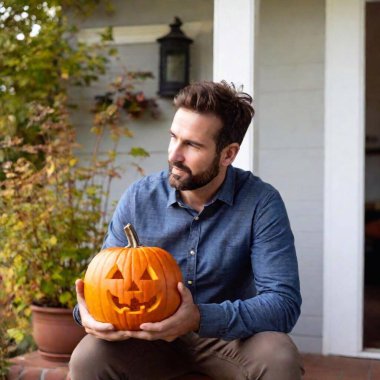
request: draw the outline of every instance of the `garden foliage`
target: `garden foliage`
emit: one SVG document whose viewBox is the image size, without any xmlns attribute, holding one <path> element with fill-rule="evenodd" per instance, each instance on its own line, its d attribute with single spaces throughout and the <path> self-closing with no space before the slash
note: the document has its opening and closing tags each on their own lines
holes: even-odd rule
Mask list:
<svg viewBox="0 0 380 380">
<path fill-rule="evenodd" d="M 87 12 L 97 4 L 93 1 L 37 1 L 29 2 L 7 0 L 0 3 L 0 155 L 0 277 L 3 283 L 0 303 L 4 304 L 1 315 L 0 365 L 4 363 L 12 345 L 22 346 L 28 338 L 30 303 L 59 307 L 72 307 L 75 303 L 74 281 L 82 276 L 92 256 L 99 251 L 105 233 L 108 216 L 111 182 L 121 174 L 116 162 L 120 140 L 133 137 L 126 121 L 130 118 L 137 118 L 148 112 L 157 117 L 156 102 L 137 89 L 135 83 L 152 77 L 150 73 L 123 73 L 101 94 L 94 99 L 93 125 L 90 131 L 96 138 L 89 160 L 81 159 L 75 126 L 71 124 L 68 91 L 75 86 L 88 86 L 107 70 L 107 57 L 116 53 L 115 49 L 107 47 L 106 42 L 113 37 L 110 29 L 105 30 L 99 44 L 90 45 L 76 40 L 76 28 L 71 25 L 64 15 L 74 7 L 76 11 Z M 142 147 L 130 147 L 130 155 L 136 157 L 149 155 Z M 102 154 L 104 139 L 111 140 L 113 145 L 106 155 Z"/>
</svg>

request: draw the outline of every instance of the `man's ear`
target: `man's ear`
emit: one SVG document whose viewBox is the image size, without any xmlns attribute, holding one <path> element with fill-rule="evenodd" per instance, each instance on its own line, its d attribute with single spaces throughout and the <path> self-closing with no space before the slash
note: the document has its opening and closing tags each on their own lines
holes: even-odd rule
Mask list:
<svg viewBox="0 0 380 380">
<path fill-rule="evenodd" d="M 220 163 L 221 165 L 226 167 L 230 165 L 234 160 L 239 152 L 240 146 L 238 143 L 232 143 L 227 146 L 222 150 Z"/>
</svg>

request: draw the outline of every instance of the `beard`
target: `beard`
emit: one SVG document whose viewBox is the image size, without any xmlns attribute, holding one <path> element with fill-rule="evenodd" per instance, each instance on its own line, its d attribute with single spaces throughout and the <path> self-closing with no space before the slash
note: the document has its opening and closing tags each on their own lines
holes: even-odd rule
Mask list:
<svg viewBox="0 0 380 380">
<path fill-rule="evenodd" d="M 220 154 L 217 154 L 210 166 L 200 173 L 194 175 L 190 168 L 178 161 L 176 162 L 169 162 L 169 185 L 177 190 L 195 190 L 200 188 L 206 185 L 212 181 L 219 173 L 219 164 Z M 185 177 L 175 174 L 171 173 L 174 167 L 180 169 L 185 173 Z"/>
</svg>

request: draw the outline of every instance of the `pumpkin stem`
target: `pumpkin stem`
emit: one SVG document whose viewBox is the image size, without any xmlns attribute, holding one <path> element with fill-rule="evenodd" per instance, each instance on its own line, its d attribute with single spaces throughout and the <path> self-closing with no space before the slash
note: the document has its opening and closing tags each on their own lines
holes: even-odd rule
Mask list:
<svg viewBox="0 0 380 380">
<path fill-rule="evenodd" d="M 137 233 L 132 224 L 128 223 L 124 228 L 124 231 L 127 237 L 129 244 L 128 243 L 128 248 L 136 248 L 140 246 L 140 244 L 139 239 Z"/>
</svg>

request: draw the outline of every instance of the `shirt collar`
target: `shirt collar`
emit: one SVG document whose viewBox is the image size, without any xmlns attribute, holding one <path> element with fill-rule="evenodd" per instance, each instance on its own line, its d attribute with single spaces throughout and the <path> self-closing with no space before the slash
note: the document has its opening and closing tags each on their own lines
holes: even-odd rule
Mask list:
<svg viewBox="0 0 380 380">
<path fill-rule="evenodd" d="M 233 205 L 234 196 L 235 190 L 235 174 L 234 169 L 231 164 L 227 169 L 226 176 L 224 181 L 215 198 L 220 200 L 231 206 Z"/>
<path fill-rule="evenodd" d="M 231 206 L 233 205 L 234 194 L 235 184 L 235 179 L 234 170 L 231 164 L 227 169 L 225 179 L 221 187 L 215 197 L 213 201 L 217 199 L 222 201 Z M 178 194 L 176 190 L 172 187 L 170 187 L 168 197 L 167 207 L 169 207 L 176 203 L 180 205 L 180 199 Z"/>
<path fill-rule="evenodd" d="M 169 188 L 169 192 L 168 197 L 167 207 L 169 207 L 176 203 L 178 203 L 176 192 L 177 194 L 177 192 L 174 188 L 169 185 L 169 183 L 168 184 Z M 167 181 L 169 182 L 169 180 Z"/>
</svg>

